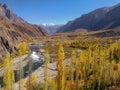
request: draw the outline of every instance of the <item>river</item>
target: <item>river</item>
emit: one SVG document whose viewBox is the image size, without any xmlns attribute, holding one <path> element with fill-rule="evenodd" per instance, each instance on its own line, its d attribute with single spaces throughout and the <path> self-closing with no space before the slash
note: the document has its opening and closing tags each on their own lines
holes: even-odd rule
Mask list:
<svg viewBox="0 0 120 90">
<path fill-rule="evenodd" d="M 44 64 L 44 56 L 39 50 L 40 44 L 29 44 L 30 50 L 30 54 L 25 58 L 23 58 L 25 59 L 21 61 L 26 63 L 24 67 L 23 68 L 23 78 L 27 77 L 27 76 L 38 68 Z M 19 63 L 19 60 L 15 61 L 14 60 L 15 64 L 17 65 L 13 67 L 16 67 L 13 69 L 15 69 L 14 73 L 15 71 L 15 81 L 16 81 L 20 80 L 18 79 L 19 75 L 19 70 L 16 70 L 16 68 L 20 67 L 18 66 L 19 65 L 15 63 L 18 63 Z M 3 77 L 0 77 L 0 85 L 4 84 L 2 83 L 3 81 Z M 29 71 L 31 67 L 31 71 L 29 73 Z M 31 63 L 31 66 L 28 64 Z M 29 61 L 27 62 L 24 62 L 26 61 Z"/>
</svg>

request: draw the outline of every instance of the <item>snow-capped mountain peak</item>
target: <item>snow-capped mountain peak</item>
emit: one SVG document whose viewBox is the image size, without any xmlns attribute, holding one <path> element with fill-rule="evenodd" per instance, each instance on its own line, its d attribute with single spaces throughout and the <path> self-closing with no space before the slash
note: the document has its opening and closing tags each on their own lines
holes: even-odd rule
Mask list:
<svg viewBox="0 0 120 90">
<path fill-rule="evenodd" d="M 43 24 L 43 26 L 55 26 L 55 24 L 53 23 L 47 23 Z"/>
<path fill-rule="evenodd" d="M 41 27 L 45 29 L 48 33 L 52 34 L 56 32 L 62 25 L 57 25 L 53 23 L 50 23 L 46 24 L 40 24 Z"/>
</svg>

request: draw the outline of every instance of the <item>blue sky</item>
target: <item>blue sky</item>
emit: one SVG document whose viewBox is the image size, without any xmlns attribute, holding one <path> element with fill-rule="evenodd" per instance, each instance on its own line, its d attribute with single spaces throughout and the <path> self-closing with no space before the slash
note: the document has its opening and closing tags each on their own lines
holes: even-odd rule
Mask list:
<svg viewBox="0 0 120 90">
<path fill-rule="evenodd" d="M 0 3 L 4 3 L 8 4 L 8 5 L 13 11 L 14 12 L 19 16 L 23 18 L 25 20 L 31 23 L 36 24 L 50 23 L 61 24 L 67 23 L 70 20 L 72 20 L 79 17 L 83 14 L 87 13 L 95 9 L 106 6 L 110 6 L 120 3 L 120 0 L 0 0 Z"/>
</svg>

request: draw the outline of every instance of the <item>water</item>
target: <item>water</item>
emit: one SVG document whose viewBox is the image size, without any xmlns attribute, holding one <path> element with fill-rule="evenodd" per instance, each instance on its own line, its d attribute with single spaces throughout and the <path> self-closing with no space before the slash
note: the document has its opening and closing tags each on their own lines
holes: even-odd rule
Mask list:
<svg viewBox="0 0 120 90">
<path fill-rule="evenodd" d="M 38 44 L 29 44 L 29 45 L 31 52 L 38 52 L 39 50 L 40 45 Z"/>
<path fill-rule="evenodd" d="M 39 51 L 39 47 L 41 47 L 37 44 L 30 44 L 29 46 L 31 51 L 31 55 L 30 53 L 29 58 L 31 61 L 28 63 L 27 64 L 24 68 L 23 66 L 23 78 L 27 77 L 27 76 L 38 68 L 44 64 L 44 57 Z M 15 72 L 14 70 L 15 76 L 15 81 L 18 81 L 19 79 L 19 72 L 17 69 Z M 3 85 L 2 81 L 3 83 L 3 77 L 0 77 L 0 83 L 1 87 Z M 31 66 L 30 65 L 31 62 Z M 31 67 L 31 71 L 30 70 Z M 29 73 L 29 71 L 30 71 L 30 72 Z"/>
<path fill-rule="evenodd" d="M 24 70 L 24 77 L 27 77 L 30 73 L 34 71 L 38 68 L 44 64 L 44 57 L 39 51 L 39 47 L 41 47 L 37 44 L 31 44 L 29 45 L 31 52 L 30 57 L 28 57 L 32 60 L 23 68 Z M 31 71 L 29 73 L 29 71 L 31 67 Z M 29 64 L 30 62 L 31 64 L 32 65 Z"/>
</svg>

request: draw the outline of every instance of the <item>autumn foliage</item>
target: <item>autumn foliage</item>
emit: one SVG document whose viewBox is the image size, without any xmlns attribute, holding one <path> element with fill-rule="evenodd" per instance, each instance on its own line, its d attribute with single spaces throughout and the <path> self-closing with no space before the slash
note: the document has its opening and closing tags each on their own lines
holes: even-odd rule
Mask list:
<svg viewBox="0 0 120 90">
<path fill-rule="evenodd" d="M 58 59 L 57 64 L 58 75 L 57 76 L 57 84 L 58 90 L 64 90 L 64 70 L 63 72 L 64 68 L 63 64 L 64 56 L 64 50 L 62 45 L 59 46 L 58 54 L 58 58 L 56 59 Z"/>
<path fill-rule="evenodd" d="M 65 59 L 65 54 L 67 53 L 65 50 L 65 45 L 59 45 L 58 52 L 56 60 L 56 68 L 57 74 L 55 78 L 51 78 L 49 71 L 49 67 L 50 53 L 48 53 L 48 51 L 44 54 L 46 62 L 45 60 L 44 65 L 44 83 L 40 83 L 42 85 L 40 86 L 35 86 L 38 84 L 37 82 L 38 78 L 37 75 L 33 74 L 30 79 L 27 79 L 25 85 L 26 90 L 103 90 L 107 89 L 108 90 L 112 87 L 120 88 L 120 40 L 117 40 L 110 43 L 97 43 L 93 45 L 94 44 L 87 44 L 85 47 L 87 48 L 80 48 L 81 46 L 83 44 L 78 45 L 79 47 L 73 47 L 75 48 L 71 53 L 69 58 L 67 59 Z M 13 89 L 14 83 L 14 75 L 13 64 L 14 64 L 12 59 L 9 54 L 5 59 L 4 62 L 4 74 L 3 78 L 4 86 L 5 90 L 15 90 Z M 20 55 L 24 55 L 29 49 L 26 43 L 24 42 L 20 45 L 19 50 Z M 71 44 L 72 46 L 76 45 L 75 46 L 78 44 Z M 84 42 L 83 46 L 85 44 Z M 67 60 L 67 64 L 66 62 Z"/>
<path fill-rule="evenodd" d="M 3 85 L 5 90 L 13 90 L 14 88 L 14 81 L 15 83 L 14 76 L 14 70 L 13 65 L 14 63 L 10 55 L 7 55 L 4 61 L 4 66 L 3 64 L 4 70 L 3 81 Z"/>
<path fill-rule="evenodd" d="M 27 43 L 26 42 L 22 42 L 19 46 L 19 55 L 24 55 L 29 52 L 29 48 Z"/>
</svg>

